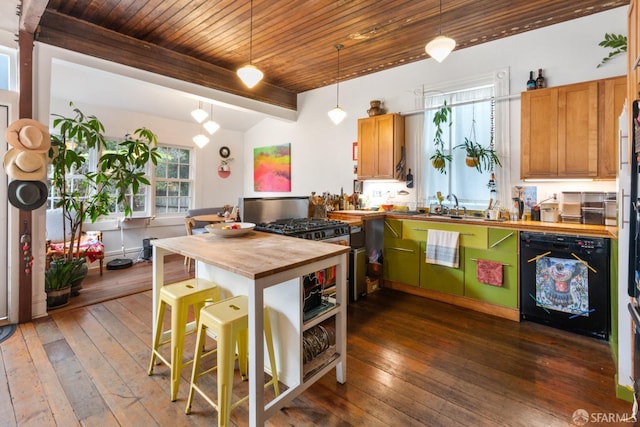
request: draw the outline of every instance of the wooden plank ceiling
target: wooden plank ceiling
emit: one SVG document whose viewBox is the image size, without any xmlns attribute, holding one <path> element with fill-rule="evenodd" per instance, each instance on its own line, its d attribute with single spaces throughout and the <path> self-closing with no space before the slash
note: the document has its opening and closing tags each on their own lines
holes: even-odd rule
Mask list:
<svg viewBox="0 0 640 427">
<path fill-rule="evenodd" d="M 264 72 L 266 79 L 252 90 L 246 89 L 234 71 L 250 61 L 250 0 L 24 0 L 22 23 L 40 22 L 34 34 L 38 41 L 138 68 L 292 109 L 296 109 L 296 94 L 335 83 L 338 77 L 336 44 L 345 45 L 340 54 L 340 81 L 428 58 L 423 46 L 440 32 L 457 40 L 457 50 L 629 4 L 629 0 L 443 0 L 441 16 L 439 0 L 253 0 L 252 63 Z"/>
</svg>

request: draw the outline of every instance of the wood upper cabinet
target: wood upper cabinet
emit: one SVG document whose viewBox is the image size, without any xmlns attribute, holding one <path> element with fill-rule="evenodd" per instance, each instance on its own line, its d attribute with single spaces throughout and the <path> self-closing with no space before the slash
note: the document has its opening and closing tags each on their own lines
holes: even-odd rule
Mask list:
<svg viewBox="0 0 640 427">
<path fill-rule="evenodd" d="M 577 177 L 597 177 L 598 169 L 598 82 L 588 82 L 558 87 L 558 177 L 572 178 Z"/>
<path fill-rule="evenodd" d="M 598 177 L 615 179 L 619 168 L 618 161 L 619 138 L 621 129 L 619 129 L 619 117 L 623 110 L 627 95 L 627 79 L 625 75 L 617 78 L 606 79 L 600 86 L 600 109 L 602 117 L 600 131 L 601 129 L 598 157 Z"/>
<path fill-rule="evenodd" d="M 625 98 L 625 77 L 620 77 L 523 92 L 521 98 L 521 178 L 589 178 L 612 179 L 616 176 L 617 121 Z"/>
<path fill-rule="evenodd" d="M 405 128 L 404 117 L 398 114 L 386 114 L 358 120 L 358 179 L 396 179 L 395 168 L 401 158 L 401 150 L 404 145 Z"/>
<path fill-rule="evenodd" d="M 553 88 L 523 92 L 521 96 L 521 178 L 547 177 L 557 175 L 558 125 L 558 90 Z"/>
</svg>

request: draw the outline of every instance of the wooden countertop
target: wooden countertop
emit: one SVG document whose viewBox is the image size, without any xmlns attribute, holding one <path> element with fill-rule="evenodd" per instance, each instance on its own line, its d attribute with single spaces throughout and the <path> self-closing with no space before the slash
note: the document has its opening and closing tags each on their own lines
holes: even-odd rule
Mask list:
<svg viewBox="0 0 640 427">
<path fill-rule="evenodd" d="M 492 221 L 472 218 L 466 219 L 452 219 L 445 217 L 422 215 L 413 215 L 389 214 L 385 217 L 393 219 L 413 220 L 437 222 L 460 223 L 505 228 L 512 228 L 521 231 L 526 231 L 565 234 L 587 236 L 610 238 L 617 239 L 617 227 L 599 225 L 564 223 L 555 223 L 536 221 L 528 221 L 524 220 L 516 221 Z"/>
<path fill-rule="evenodd" d="M 346 222 L 378 218 L 383 218 L 424 221 L 468 224 L 517 229 L 519 231 L 527 231 L 576 235 L 611 238 L 617 239 L 617 227 L 600 225 L 564 223 L 561 222 L 555 223 L 536 221 L 490 221 L 479 218 L 474 218 L 452 219 L 445 217 L 422 214 L 418 215 L 399 212 L 370 211 L 360 210 L 345 210 L 343 211 L 334 211 L 329 214 L 330 218 Z"/>
<path fill-rule="evenodd" d="M 328 217 L 332 219 L 345 222 L 351 225 L 362 225 L 363 221 L 377 219 L 386 217 L 387 212 L 381 211 L 355 210 L 343 210 L 339 211 L 332 211 L 328 213 Z"/>
<path fill-rule="evenodd" d="M 177 253 L 254 280 L 341 254 L 349 251 L 351 247 L 291 237 L 253 231 L 246 235 L 237 237 L 227 238 L 207 233 L 202 235 L 184 236 L 151 240 L 152 245 Z"/>
</svg>

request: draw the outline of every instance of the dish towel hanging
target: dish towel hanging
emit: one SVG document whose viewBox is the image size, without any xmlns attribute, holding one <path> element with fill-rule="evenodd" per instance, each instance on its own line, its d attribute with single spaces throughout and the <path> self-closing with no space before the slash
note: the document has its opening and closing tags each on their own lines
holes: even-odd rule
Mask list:
<svg viewBox="0 0 640 427">
<path fill-rule="evenodd" d="M 491 261 L 478 259 L 476 262 L 476 273 L 478 282 L 498 287 L 503 287 L 503 266 L 501 262 Z"/>
<path fill-rule="evenodd" d="M 459 268 L 459 232 L 453 232 L 437 230 L 429 230 L 427 235 L 426 252 L 426 257 L 425 262 L 433 264 L 437 264 L 450 267 Z"/>
</svg>

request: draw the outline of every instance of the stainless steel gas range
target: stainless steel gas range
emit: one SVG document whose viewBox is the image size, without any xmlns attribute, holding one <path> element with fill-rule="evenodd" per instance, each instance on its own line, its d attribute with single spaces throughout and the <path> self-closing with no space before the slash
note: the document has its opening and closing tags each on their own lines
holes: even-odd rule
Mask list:
<svg viewBox="0 0 640 427">
<path fill-rule="evenodd" d="M 255 231 L 259 231 L 279 234 L 299 238 L 349 246 L 350 229 L 348 224 L 340 221 L 321 218 L 308 218 L 309 208 L 309 201 L 307 197 L 287 197 L 283 198 L 243 199 L 240 209 L 243 221 L 256 223 Z M 322 310 L 325 302 L 325 297 L 335 293 L 336 271 L 335 266 L 303 277 L 304 293 L 304 309 L 305 317 L 312 317 L 316 311 Z"/>
</svg>

